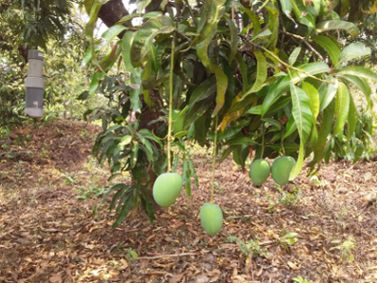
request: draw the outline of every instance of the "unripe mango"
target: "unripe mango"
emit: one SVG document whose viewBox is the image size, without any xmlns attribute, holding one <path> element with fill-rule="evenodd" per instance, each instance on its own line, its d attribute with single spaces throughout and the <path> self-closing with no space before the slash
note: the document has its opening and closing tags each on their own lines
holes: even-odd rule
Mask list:
<svg viewBox="0 0 377 283">
<path fill-rule="evenodd" d="M 292 157 L 288 156 L 283 156 L 278 158 L 274 161 L 272 165 L 271 170 L 272 177 L 275 182 L 280 185 L 284 185 L 288 183 L 289 179 L 290 173 L 295 164 L 295 160 Z"/>
<path fill-rule="evenodd" d="M 203 204 L 200 210 L 200 216 L 201 224 L 203 228 L 209 235 L 213 235 L 220 231 L 222 229 L 223 217 L 222 211 L 220 207 L 216 204 L 210 203 L 206 203 L 204 204 Z"/>
<path fill-rule="evenodd" d="M 162 173 L 155 181 L 153 187 L 153 197 L 157 204 L 163 207 L 167 207 L 173 204 L 180 193 L 182 188 L 182 179 L 180 175 L 176 173 Z"/>
<path fill-rule="evenodd" d="M 258 159 L 254 161 L 253 161 L 250 167 L 249 175 L 253 183 L 257 186 L 259 186 L 263 184 L 267 179 L 270 173 L 270 165 L 267 160 L 262 159 Z"/>
</svg>

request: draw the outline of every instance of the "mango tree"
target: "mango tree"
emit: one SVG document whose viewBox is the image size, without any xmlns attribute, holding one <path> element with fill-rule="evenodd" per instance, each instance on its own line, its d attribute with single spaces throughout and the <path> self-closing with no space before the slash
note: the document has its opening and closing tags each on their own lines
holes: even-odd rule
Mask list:
<svg viewBox="0 0 377 283">
<path fill-rule="evenodd" d="M 137 9 L 130 14 L 120 1 L 87 0 L 84 4 L 90 17 L 85 31 L 91 42 L 83 62 L 94 64 L 98 70 L 92 78 L 89 95 L 104 94 L 110 103 L 96 110 L 103 123 L 103 131 L 98 135 L 94 150 L 101 162 L 108 160 L 113 178 L 125 171 L 130 173 L 132 180 L 131 184 L 119 183 L 110 188 L 114 193 L 110 208 L 116 210 L 115 226 L 122 222 L 130 210 L 140 204 L 152 220 L 154 209 L 151 190 L 156 176 L 167 171 L 167 157 L 170 153 L 165 151 L 170 131 L 173 133 L 170 142 L 181 152 L 174 157 L 181 159 L 183 181 L 188 196 L 191 192 L 191 178 L 195 176 L 195 170 L 185 146 L 187 141 L 194 141 L 203 146 L 216 143 L 223 159 L 231 154 L 237 164 L 244 167 L 247 157 L 274 158 L 283 155 L 292 156 L 296 162 L 290 177 L 298 176 L 307 158 L 313 167 L 325 157 L 329 159 L 331 155 L 344 156 L 345 152 L 352 151 L 354 160 L 359 158 L 368 135 L 364 129 L 367 121 L 363 114 L 372 105 L 370 81 L 377 81 L 377 75 L 361 64 L 371 53 L 371 49 L 358 39 L 364 38 L 364 30 L 359 28 L 357 22 L 375 21 L 374 1 L 287 0 L 251 1 L 212 0 L 206 1 L 136 1 Z M 99 15 L 109 27 L 98 39 L 92 35 Z M 356 104 L 355 89 L 359 90 L 365 103 Z"/>
</svg>

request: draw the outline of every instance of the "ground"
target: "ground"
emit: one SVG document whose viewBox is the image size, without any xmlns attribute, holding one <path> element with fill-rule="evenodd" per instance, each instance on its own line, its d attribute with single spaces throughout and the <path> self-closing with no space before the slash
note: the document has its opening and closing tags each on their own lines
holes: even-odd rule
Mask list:
<svg viewBox="0 0 377 283">
<path fill-rule="evenodd" d="M 228 159 L 217 167 L 215 201 L 224 211 L 224 226 L 221 232 L 212 237 L 205 234 L 200 226 L 199 208 L 210 196 L 210 157 L 205 150 L 194 150 L 194 161 L 200 181 L 200 188 L 193 187 L 191 200 L 182 193 L 174 206 L 157 211 L 155 222 L 151 224 L 146 217 L 136 211 L 116 229 L 112 229 L 113 215 L 108 213 L 108 203 L 102 201 L 101 195 L 106 191 L 108 172 L 106 168 L 101 168 L 90 154 L 95 135 L 99 131 L 98 127 L 81 122 L 57 120 L 48 124 L 35 124 L 19 128 L 1 142 L 0 157 L 0 282 L 231 282 L 377 282 L 377 226 L 376 179 L 377 167 L 375 161 L 362 161 L 356 164 L 340 162 L 323 165 L 316 177 L 307 177 L 307 169 L 294 181 L 279 191 L 270 178 L 260 189 L 253 186 L 246 173 Z"/>
</svg>

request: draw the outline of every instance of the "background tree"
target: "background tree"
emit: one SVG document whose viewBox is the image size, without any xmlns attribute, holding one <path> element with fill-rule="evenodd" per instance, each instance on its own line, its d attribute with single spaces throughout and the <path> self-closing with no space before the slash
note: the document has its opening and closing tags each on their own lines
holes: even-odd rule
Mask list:
<svg viewBox="0 0 377 283">
<path fill-rule="evenodd" d="M 38 47 L 45 52 L 44 74 L 45 78 L 45 119 L 62 115 L 71 118 L 81 118 L 87 105 L 99 99 L 94 97 L 91 101 L 83 102 L 75 98 L 88 87 L 88 78 L 91 74 L 91 68 L 83 69 L 81 65 L 83 54 L 88 44 L 83 31 L 83 22 L 73 5 L 73 1 L 39 1 L 1 1 L 0 6 L 0 125 L 3 132 L 7 132 L 8 128 L 28 119 L 24 115 L 24 98 L 25 94 L 24 81 L 26 75 L 27 49 Z"/>
</svg>

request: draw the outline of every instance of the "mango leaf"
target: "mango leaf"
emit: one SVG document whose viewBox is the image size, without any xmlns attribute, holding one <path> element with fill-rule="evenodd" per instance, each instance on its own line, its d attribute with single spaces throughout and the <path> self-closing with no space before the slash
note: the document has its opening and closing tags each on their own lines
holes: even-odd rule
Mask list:
<svg viewBox="0 0 377 283">
<path fill-rule="evenodd" d="M 127 28 L 126 27 L 122 25 L 115 25 L 111 27 L 104 32 L 101 37 L 105 40 L 105 43 L 103 44 L 107 45 L 110 42 L 118 35 L 123 31 Z"/>
<path fill-rule="evenodd" d="M 290 174 L 290 179 L 294 179 L 300 172 L 302 168 L 304 159 L 304 145 L 306 140 L 310 133 L 312 124 L 312 114 L 310 108 L 310 102 L 309 98 L 303 90 L 297 87 L 291 82 L 290 88 L 292 103 L 292 115 L 295 121 L 296 126 L 300 137 L 300 141 L 299 154 L 295 165 L 292 170 Z"/>
<path fill-rule="evenodd" d="M 127 196 L 127 197 L 124 202 L 119 211 L 119 213 L 117 213 L 115 221 L 113 225 L 113 228 L 116 228 L 126 217 L 131 209 L 134 207 L 135 203 L 134 195 L 131 190 L 124 195 Z"/>
<path fill-rule="evenodd" d="M 271 34 L 268 45 L 271 48 L 275 48 L 277 43 L 279 31 L 279 11 L 276 7 L 267 5 L 265 7 L 268 12 L 268 27 L 272 34 Z"/>
<path fill-rule="evenodd" d="M 259 91 L 262 88 L 267 77 L 267 63 L 266 59 L 261 51 L 257 50 L 255 50 L 254 54 L 256 58 L 257 62 L 257 69 L 255 82 L 249 90 L 248 89 L 244 95 L 243 93 L 241 100 L 242 100 L 251 93 Z"/>
<path fill-rule="evenodd" d="M 135 73 L 135 69 L 133 65 L 132 66 L 131 56 L 131 52 L 133 41 L 135 37 L 136 33 L 134 32 L 128 32 L 130 31 L 126 32 L 121 41 L 120 44 L 121 47 L 123 60 L 126 70 L 127 71 L 131 73 Z"/>
<path fill-rule="evenodd" d="M 139 96 L 142 91 L 142 82 L 141 78 L 142 76 L 142 72 L 140 68 L 137 68 L 131 75 L 130 81 L 131 85 L 130 97 L 131 101 L 131 108 L 136 112 L 140 112 L 141 110 L 141 103 L 140 98 Z"/>
<path fill-rule="evenodd" d="M 292 102 L 292 114 L 294 118 L 301 141 L 302 140 L 305 142 L 309 135 L 311 131 L 312 123 L 312 115 L 310 104 L 310 100 L 308 96 L 305 91 L 300 88 L 296 87 L 292 82 L 290 85 L 290 90 Z"/>
<path fill-rule="evenodd" d="M 300 172 L 302 168 L 305 154 L 304 149 L 304 145 L 310 133 L 312 125 L 312 114 L 310 108 L 310 102 L 309 98 L 305 92 L 301 89 L 297 87 L 292 83 L 290 85 L 290 89 L 292 101 L 292 115 L 294 118 L 300 138 L 300 142 L 299 153 L 296 163 L 292 170 L 290 174 L 290 179 L 294 179 Z"/>
<path fill-rule="evenodd" d="M 226 18 L 227 23 L 230 31 L 230 48 L 229 61 L 230 63 L 233 61 L 238 50 L 237 51 L 238 45 L 238 31 L 236 26 L 234 22 L 228 18 Z"/>
<path fill-rule="evenodd" d="M 194 90 L 190 96 L 189 103 L 189 107 L 191 108 L 198 102 L 202 101 L 202 100 L 207 98 L 215 92 L 216 88 L 216 80 L 215 76 L 211 76 L 211 77 L 200 83 Z"/>
<path fill-rule="evenodd" d="M 328 37 L 320 35 L 315 35 L 317 36 L 312 36 L 312 38 L 314 41 L 315 42 L 327 52 L 333 64 L 333 65 L 337 65 L 339 60 L 340 54 L 341 52 L 338 46 L 333 40 Z"/>
<path fill-rule="evenodd" d="M 356 129 L 357 122 L 359 117 L 359 114 L 357 110 L 352 96 L 350 96 L 350 103 L 348 116 L 347 123 L 347 139 L 350 140 L 352 136 Z"/>
<path fill-rule="evenodd" d="M 225 100 L 225 95 L 228 85 L 228 78 L 221 68 L 217 65 L 211 64 L 211 71 L 215 72 L 217 89 L 216 102 L 216 106 L 212 114 L 212 117 L 215 117 L 219 111 L 220 111 L 224 104 Z"/>
<path fill-rule="evenodd" d="M 252 23 L 253 33 L 253 37 L 257 36 L 258 33 L 259 35 L 261 28 L 261 24 L 257 15 L 251 10 L 241 5 L 241 6 L 238 7 L 238 9 L 246 14 Z M 269 29 L 269 31 L 271 35 L 271 31 Z"/>
<path fill-rule="evenodd" d="M 89 16 L 89 20 L 86 25 L 85 28 L 85 33 L 88 37 L 92 38 L 93 37 L 93 33 L 96 23 L 98 16 L 99 11 L 101 8 L 103 4 L 103 1 L 97 0 L 95 0 L 91 7 Z"/>
<path fill-rule="evenodd" d="M 302 88 L 308 96 L 310 101 L 310 106 L 312 114 L 312 118 L 313 124 L 314 124 L 318 116 L 320 108 L 320 100 L 318 91 L 313 85 L 309 83 L 304 81 L 302 84 Z"/>
<path fill-rule="evenodd" d="M 196 49 L 198 57 L 202 63 L 205 67 L 209 68 L 210 62 L 208 55 L 208 46 L 216 32 L 217 28 L 217 25 L 221 18 L 225 10 L 225 0 L 210 0 L 205 2 L 208 10 L 206 18 L 200 20 L 205 21 L 204 27 L 198 26 L 198 32 L 200 29 L 200 34 L 195 38 L 194 43 L 196 43 Z"/>
<path fill-rule="evenodd" d="M 317 30 L 315 30 L 319 33 L 327 31 L 336 30 L 344 30 L 349 33 L 353 37 L 358 35 L 359 34 L 359 30 L 357 26 L 353 23 L 345 21 L 339 20 L 327 20 L 329 21 L 324 21 L 317 24 Z"/>
<path fill-rule="evenodd" d="M 156 36 L 160 34 L 168 34 L 174 32 L 175 28 L 171 19 L 167 16 L 161 15 L 162 16 L 152 18 L 148 20 L 144 25 L 143 23 L 143 28 L 137 32 L 136 38 L 138 42 L 142 42 L 142 46 L 140 54 L 142 60 L 152 49 L 153 41 Z"/>
<path fill-rule="evenodd" d="M 288 62 L 290 65 L 294 65 L 300 53 L 302 48 L 300 47 L 296 47 L 292 52 L 289 57 Z"/>
<path fill-rule="evenodd" d="M 320 88 L 319 87 L 320 103 L 320 111 L 323 111 L 331 103 L 335 96 L 339 85 L 338 80 L 332 80 L 332 83 L 326 84 L 322 84 Z"/>
<path fill-rule="evenodd" d="M 295 84 L 309 76 L 313 76 L 317 74 L 328 72 L 330 70 L 327 64 L 320 62 L 314 62 L 299 66 L 300 72 L 292 72 L 291 76 L 287 75 L 275 83 L 271 86 L 270 86 L 267 94 L 263 102 L 262 107 L 261 115 L 264 116 L 272 105 L 278 100 L 282 93 L 288 90 L 290 83 Z"/>
<path fill-rule="evenodd" d="M 334 115 L 335 105 L 335 103 L 330 103 L 330 104 L 324 111 L 323 115 L 318 132 L 318 137 L 317 142 L 314 146 L 313 149 L 314 153 L 314 157 L 312 161 L 310 162 L 310 166 L 311 166 L 320 161 L 322 158 L 324 154 L 324 150 L 330 133 L 332 128 Z"/>
<path fill-rule="evenodd" d="M 340 83 L 339 86 L 336 98 L 335 105 L 335 111 L 336 123 L 334 129 L 333 135 L 336 136 L 341 133 L 343 132 L 345 123 L 346 123 L 349 111 L 350 103 L 350 97 L 349 92 L 347 87 L 344 83 Z"/>
<path fill-rule="evenodd" d="M 340 75 L 351 75 L 368 79 L 372 80 L 377 81 L 377 74 L 367 68 L 359 66 L 348 66 L 339 70 L 338 73 Z"/>
<path fill-rule="evenodd" d="M 290 173 L 289 180 L 292 180 L 296 178 L 301 171 L 301 170 L 303 166 L 305 153 L 304 150 L 304 142 L 301 140 L 300 139 L 299 154 L 295 164 Z"/>
<path fill-rule="evenodd" d="M 82 64 L 83 65 L 87 65 L 92 58 L 93 56 L 93 50 L 92 46 L 89 46 L 85 52 L 83 57 Z"/>
<path fill-rule="evenodd" d="M 291 5 L 292 0 L 280 0 L 281 7 L 283 12 L 289 19 L 293 20 L 291 13 L 292 11 L 292 3 Z"/>
<path fill-rule="evenodd" d="M 364 44 L 359 42 L 355 42 L 350 44 L 343 49 L 340 55 L 339 64 L 343 63 L 359 58 L 371 55 L 371 50 L 370 48 L 365 46 Z"/>
<path fill-rule="evenodd" d="M 362 91 L 364 94 L 368 103 L 368 107 L 371 107 L 373 103 L 373 102 L 371 99 L 371 95 L 372 91 L 369 84 L 368 83 L 365 78 L 353 76 L 351 75 L 341 75 L 343 76 L 338 76 L 340 77 L 345 81 L 351 83 Z"/>
</svg>

